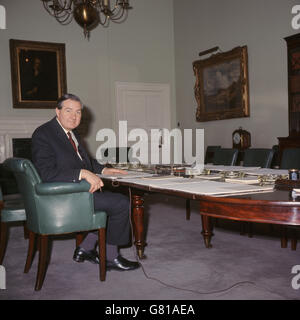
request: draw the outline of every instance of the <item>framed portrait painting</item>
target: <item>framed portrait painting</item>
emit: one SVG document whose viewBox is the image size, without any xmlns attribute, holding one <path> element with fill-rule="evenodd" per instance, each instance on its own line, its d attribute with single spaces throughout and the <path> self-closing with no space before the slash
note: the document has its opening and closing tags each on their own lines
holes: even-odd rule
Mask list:
<svg viewBox="0 0 300 320">
<path fill-rule="evenodd" d="M 65 44 L 59 43 L 51 43 L 10 39 L 11 74 L 12 86 L 13 108 L 38 108 L 42 109 L 51 108 L 55 108 L 57 99 L 62 95 L 67 92 L 66 73 L 65 50 Z"/>
<path fill-rule="evenodd" d="M 248 63 L 247 46 L 234 48 L 230 51 L 214 54 L 211 57 L 193 62 L 193 68 L 196 79 L 194 90 L 195 96 L 197 103 L 196 119 L 198 122 L 235 118 L 246 117 L 250 116 L 249 96 L 248 73 Z"/>
</svg>

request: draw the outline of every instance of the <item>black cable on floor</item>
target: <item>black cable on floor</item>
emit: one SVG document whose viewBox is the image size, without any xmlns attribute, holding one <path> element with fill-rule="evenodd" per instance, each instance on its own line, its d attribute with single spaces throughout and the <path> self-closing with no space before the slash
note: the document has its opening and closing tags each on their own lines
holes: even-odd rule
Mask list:
<svg viewBox="0 0 300 320">
<path fill-rule="evenodd" d="M 187 289 L 179 287 L 174 286 L 166 283 L 157 278 L 148 276 L 148 275 L 134 247 L 135 246 L 132 246 L 133 252 L 137 262 L 139 263 L 142 269 L 144 274 L 147 279 L 155 281 L 167 287 L 183 291 L 191 292 L 194 293 L 204 295 L 214 294 L 226 292 L 226 291 L 230 290 L 235 287 L 246 284 L 250 284 L 255 286 L 258 287 L 254 282 L 250 281 L 243 281 L 237 282 L 227 288 L 218 290 L 204 292 L 196 291 L 198 290 Z M 133 234 L 133 229 L 131 217 L 131 210 L 132 196 L 131 189 L 129 186 L 129 194 L 130 202 L 129 207 L 129 219 L 131 227 L 131 240 L 133 244 L 134 235 Z M 263 289 L 267 290 L 266 288 Z"/>
</svg>

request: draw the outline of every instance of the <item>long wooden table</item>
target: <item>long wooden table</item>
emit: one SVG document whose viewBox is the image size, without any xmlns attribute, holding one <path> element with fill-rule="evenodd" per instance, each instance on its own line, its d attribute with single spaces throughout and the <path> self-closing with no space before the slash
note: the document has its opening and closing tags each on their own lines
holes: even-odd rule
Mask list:
<svg viewBox="0 0 300 320">
<path fill-rule="evenodd" d="M 276 190 L 272 192 L 250 194 L 246 195 L 219 197 L 199 195 L 180 191 L 151 187 L 124 181 L 121 179 L 113 183 L 116 186 L 128 187 L 130 191 L 132 204 L 132 215 L 134 228 L 135 244 L 139 258 L 145 258 L 144 249 L 146 244 L 144 236 L 144 196 L 148 193 L 157 193 L 175 196 L 187 199 L 199 201 L 199 210 L 202 220 L 202 233 L 205 245 L 209 249 L 211 246 L 212 230 L 211 217 L 242 221 L 283 225 L 300 226 L 300 197 L 295 200 L 291 197 L 291 191 L 286 191 Z M 112 183 L 108 179 L 105 184 Z"/>
</svg>

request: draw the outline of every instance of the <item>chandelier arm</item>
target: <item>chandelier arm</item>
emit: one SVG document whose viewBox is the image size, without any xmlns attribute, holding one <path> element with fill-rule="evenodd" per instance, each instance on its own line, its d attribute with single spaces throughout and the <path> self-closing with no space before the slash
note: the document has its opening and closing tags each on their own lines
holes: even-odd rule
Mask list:
<svg viewBox="0 0 300 320">
<path fill-rule="evenodd" d="M 57 0 L 57 2 L 59 6 L 61 11 L 65 11 L 66 10 L 71 12 L 72 10 L 72 3 L 74 6 L 74 2 L 73 0 L 61 0 Z M 56 0 L 52 0 L 53 2 Z M 62 2 L 62 1 L 63 1 L 63 5 Z"/>
<path fill-rule="evenodd" d="M 106 15 L 105 15 L 101 12 L 99 12 L 99 23 L 103 26 L 105 26 L 109 19 L 108 19 Z M 101 16 L 104 15 L 105 17 L 104 21 L 103 22 Z"/>
<path fill-rule="evenodd" d="M 66 25 L 71 23 L 73 19 L 73 15 L 71 14 L 67 14 L 69 15 L 59 16 L 54 15 L 54 16 L 59 23 L 63 25 Z"/>
<path fill-rule="evenodd" d="M 128 15 L 128 10 L 127 10 L 123 12 L 121 17 L 117 20 L 111 20 L 115 23 L 119 23 L 118 24 L 122 23 L 127 19 Z"/>
<path fill-rule="evenodd" d="M 123 11 L 119 11 L 118 14 L 119 15 L 115 15 L 111 17 L 111 20 L 115 22 L 121 19 L 122 19 L 123 15 L 124 17 L 125 10 L 121 10 Z"/>
<path fill-rule="evenodd" d="M 63 4 L 60 1 L 56 4 L 60 7 L 55 9 L 57 9 L 56 11 L 54 8 L 50 8 L 50 7 L 44 0 L 43 3 L 44 7 L 49 14 L 54 17 L 55 17 L 58 22 L 64 25 L 70 23 L 72 20 L 72 16 L 71 3 L 73 2 L 68 3 L 65 0 Z M 70 18 L 70 21 L 66 21 L 69 19 Z"/>
<path fill-rule="evenodd" d="M 114 14 L 115 11 L 118 10 L 118 13 L 121 8 L 121 4 L 120 6 L 118 3 L 119 0 L 116 0 L 115 3 L 115 5 L 114 5 L 112 10 L 110 11 Z"/>
<path fill-rule="evenodd" d="M 53 16 L 53 13 L 49 10 L 51 9 L 47 7 L 49 6 L 44 2 L 46 1 L 43 1 L 43 5 L 46 10 L 49 14 Z"/>
<path fill-rule="evenodd" d="M 109 19 L 115 21 L 113 20 L 117 20 L 121 18 L 122 18 L 125 9 L 123 5 L 119 4 L 119 1 L 121 0 L 115 0 L 115 4 L 112 9 L 111 7 L 107 8 L 110 10 L 111 14 L 109 17 Z M 102 13 L 104 8 L 104 7 L 102 7 L 101 10 Z M 99 0 L 98 1 L 99 3 Z"/>
<path fill-rule="evenodd" d="M 120 18 L 123 14 L 124 10 L 124 8 L 121 8 L 119 5 L 118 7 L 113 9 L 111 12 L 113 13 L 111 17 L 113 19 L 118 19 L 119 16 Z"/>
<path fill-rule="evenodd" d="M 71 0 L 64 0 L 63 4 L 62 2 L 61 4 L 61 0 L 52 0 L 53 4 L 51 6 L 47 3 L 50 2 L 46 0 L 42 0 L 43 2 L 44 7 L 47 11 L 47 12 L 53 16 L 56 14 L 54 13 L 62 13 L 66 11 L 68 11 L 70 14 L 72 11 L 72 5 L 73 1 Z M 52 6 L 53 8 L 50 7 Z M 69 1 L 71 2 L 68 2 Z"/>
</svg>

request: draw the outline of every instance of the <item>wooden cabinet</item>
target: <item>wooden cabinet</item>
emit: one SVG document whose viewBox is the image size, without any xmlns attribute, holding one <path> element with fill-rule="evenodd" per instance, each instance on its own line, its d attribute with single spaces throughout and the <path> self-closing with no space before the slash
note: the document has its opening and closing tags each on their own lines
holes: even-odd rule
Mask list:
<svg viewBox="0 0 300 320">
<path fill-rule="evenodd" d="M 288 76 L 288 108 L 289 130 L 289 137 L 278 137 L 279 143 L 279 153 L 281 158 L 283 150 L 287 148 L 300 148 L 300 33 L 284 38 L 286 42 L 287 46 L 287 54 L 288 68 L 287 72 Z"/>
</svg>

